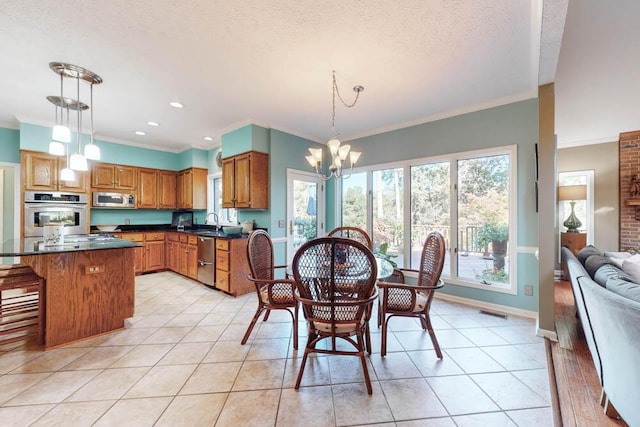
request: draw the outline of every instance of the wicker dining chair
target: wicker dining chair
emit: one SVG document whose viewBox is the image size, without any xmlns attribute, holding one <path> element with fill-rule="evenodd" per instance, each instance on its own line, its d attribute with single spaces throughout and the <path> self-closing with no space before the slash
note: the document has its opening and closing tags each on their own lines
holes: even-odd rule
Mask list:
<svg viewBox="0 0 640 427">
<path fill-rule="evenodd" d="M 388 322 L 393 316 L 414 317 L 419 318 L 422 326 L 429 334 L 438 358 L 442 359 L 442 353 L 430 320 L 429 313 L 435 291 L 444 285 L 440 278 L 444 263 L 445 253 L 445 244 L 443 236 L 438 232 L 434 231 L 427 236 L 422 252 L 419 270 L 401 269 L 402 272 L 412 271 L 418 273 L 417 285 L 388 282 L 377 282 L 382 293 L 379 308 L 379 321 L 382 325 L 382 334 L 381 357 L 386 355 L 387 334 Z"/>
<path fill-rule="evenodd" d="M 313 353 L 359 356 L 361 363 L 367 391 L 370 395 L 372 391 L 365 355 L 365 339 L 368 332 L 368 316 L 371 312 L 371 305 L 377 297 L 376 281 L 377 267 L 373 254 L 367 247 L 356 241 L 350 239 L 331 237 L 323 237 L 306 242 L 298 249 L 293 259 L 292 270 L 297 290 L 296 297 L 302 305 L 303 312 L 308 324 L 308 338 L 294 389 L 299 389 L 308 356 Z M 355 348 L 351 351 L 349 346 L 337 346 L 343 340 Z M 348 254 L 346 259 L 340 259 L 342 250 Z M 322 340 L 328 340 L 326 346 L 317 346 Z"/>
<path fill-rule="evenodd" d="M 370 237 L 365 230 L 357 227 L 342 226 L 333 229 L 328 233 L 328 237 L 340 237 L 354 240 L 359 242 L 366 246 L 369 250 L 373 250 L 372 241 Z"/>
<path fill-rule="evenodd" d="M 268 233 L 263 230 L 255 230 L 249 237 L 247 248 L 247 256 L 251 272 L 249 279 L 254 283 L 258 300 L 258 306 L 255 314 L 241 342 L 244 346 L 247 341 L 256 323 L 262 312 L 266 310 L 263 321 L 268 319 L 271 310 L 285 310 L 291 314 L 293 321 L 293 348 L 298 349 L 298 302 L 294 296 L 295 285 L 293 280 L 287 278 L 283 279 L 275 279 L 275 269 L 286 269 L 285 265 L 274 266 L 273 244 Z"/>
</svg>

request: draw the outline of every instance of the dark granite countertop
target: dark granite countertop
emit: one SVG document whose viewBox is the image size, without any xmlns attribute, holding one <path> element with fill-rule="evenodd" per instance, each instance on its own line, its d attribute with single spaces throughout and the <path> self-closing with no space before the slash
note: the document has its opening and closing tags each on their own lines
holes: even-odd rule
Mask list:
<svg viewBox="0 0 640 427">
<path fill-rule="evenodd" d="M 65 236 L 63 243 L 52 245 L 45 245 L 44 241 L 40 238 L 9 239 L 2 242 L 0 257 L 10 257 L 72 252 L 127 248 L 141 246 L 140 244 L 109 236 L 101 235 L 71 235 L 73 236 Z"/>
<path fill-rule="evenodd" d="M 174 226 L 167 224 L 152 224 L 150 225 L 121 225 L 115 230 L 111 232 L 102 232 L 98 230 L 96 226 L 91 226 L 91 233 L 97 233 L 108 234 L 112 233 L 159 232 L 176 232 L 204 236 L 227 239 L 244 238 L 248 238 L 249 234 L 228 235 L 217 229 L 215 225 L 199 225 L 196 227 L 186 228 L 183 230 L 179 230 Z"/>
</svg>

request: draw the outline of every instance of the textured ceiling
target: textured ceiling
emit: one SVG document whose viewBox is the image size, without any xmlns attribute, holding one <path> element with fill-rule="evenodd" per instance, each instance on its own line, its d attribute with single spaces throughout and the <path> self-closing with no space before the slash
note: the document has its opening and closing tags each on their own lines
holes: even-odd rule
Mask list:
<svg viewBox="0 0 640 427">
<path fill-rule="evenodd" d="M 339 88 L 346 101 L 353 99 L 352 86 L 359 84 L 365 87 L 356 107 L 347 109 L 337 104 L 336 125 L 344 140 L 536 96 L 539 78 L 552 79 L 564 21 L 562 13 L 545 17 L 545 36 L 541 36 L 543 10 L 541 0 L 391 0 L 372 2 L 337 0 L 135 0 L 88 1 L 84 0 L 1 0 L 0 5 L 0 82 L 0 125 L 16 127 L 19 121 L 47 125 L 54 123 L 54 109 L 45 97 L 59 93 L 59 77 L 48 68 L 49 61 L 63 61 L 86 67 L 103 77 L 104 83 L 93 88 L 96 138 L 181 152 L 186 147 L 210 148 L 219 144 L 221 134 L 251 122 L 323 142 L 331 135 L 331 72 L 335 69 Z M 178 111 L 167 104 L 176 99 L 186 106 Z M 545 2 L 561 11 L 564 1 Z M 64 95 L 75 96 L 75 90 L 67 83 Z M 161 123 L 156 129 L 145 124 L 149 120 Z M 213 142 L 202 141 L 205 135 L 215 136 Z M 147 132 L 147 136 L 135 136 L 136 129 Z"/>
</svg>

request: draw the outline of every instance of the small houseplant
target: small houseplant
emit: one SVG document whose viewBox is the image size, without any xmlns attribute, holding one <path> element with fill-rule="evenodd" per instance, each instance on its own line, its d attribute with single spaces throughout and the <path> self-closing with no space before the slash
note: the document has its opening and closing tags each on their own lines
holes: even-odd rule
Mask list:
<svg viewBox="0 0 640 427">
<path fill-rule="evenodd" d="M 505 258 L 507 250 L 508 234 L 508 228 L 507 224 L 491 221 L 484 224 L 478 231 L 477 235 L 478 243 L 481 247 L 485 247 L 491 244 L 491 251 L 493 259 L 494 269 L 499 270 L 503 269 L 505 265 Z"/>
</svg>

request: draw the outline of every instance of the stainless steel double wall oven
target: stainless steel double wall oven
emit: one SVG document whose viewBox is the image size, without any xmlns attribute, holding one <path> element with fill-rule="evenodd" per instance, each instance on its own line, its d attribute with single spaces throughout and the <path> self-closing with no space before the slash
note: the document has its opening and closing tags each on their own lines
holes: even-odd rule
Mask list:
<svg viewBox="0 0 640 427">
<path fill-rule="evenodd" d="M 24 198 L 24 237 L 39 237 L 43 236 L 43 227 L 47 224 L 60 224 L 64 225 L 64 235 L 87 234 L 88 201 L 87 194 L 54 192 L 34 192 L 30 191 L 25 193 Z"/>
</svg>

